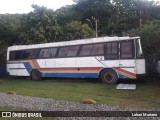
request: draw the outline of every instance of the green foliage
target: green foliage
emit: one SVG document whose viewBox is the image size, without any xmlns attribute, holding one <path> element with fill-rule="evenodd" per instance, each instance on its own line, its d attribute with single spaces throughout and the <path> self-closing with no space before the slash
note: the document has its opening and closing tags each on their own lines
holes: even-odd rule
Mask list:
<svg viewBox="0 0 160 120">
<path fill-rule="evenodd" d="M 31 5 L 34 11 L 27 14 L 20 15 L 18 14 L 9 15 L 11 14 L 0 15 L 0 41 L 5 41 L 7 45 L 20 44 L 32 44 L 39 43 L 52 42 L 73 39 L 80 39 L 85 38 L 92 37 L 93 31 L 95 31 L 95 22 L 92 18 L 93 15 L 98 21 L 98 35 L 101 36 L 112 35 L 116 35 L 121 36 L 123 32 L 126 32 L 134 28 L 135 29 L 149 21 L 160 18 L 159 12 L 160 8 L 159 4 L 155 3 L 155 1 L 133 0 L 114 0 L 110 1 L 102 0 L 74 0 L 76 4 L 63 7 L 56 11 L 54 11 L 45 7 L 41 7 L 37 5 Z M 77 25 L 72 23 L 74 21 L 78 21 L 82 23 Z M 83 33 L 81 37 L 79 33 L 74 33 L 78 31 L 78 32 Z M 87 29 L 88 25 L 93 30 L 91 31 L 88 27 Z M 89 22 L 85 19 L 90 19 L 91 22 Z M 87 27 L 84 23 L 88 23 Z M 76 25 L 76 28 L 72 27 Z"/>
<path fill-rule="evenodd" d="M 125 32 L 134 28 L 137 28 L 143 24 L 144 24 L 149 21 L 155 19 L 159 19 L 160 16 L 158 11 L 160 10 L 160 6 L 154 1 L 134 0 L 114 0 L 110 1 L 102 0 L 73 0 L 77 3 L 70 11 L 72 10 L 72 14 L 79 20 L 86 22 L 86 19 L 90 19 L 91 21 L 92 16 L 99 20 L 98 25 L 98 32 L 100 36 L 109 35 L 115 35 L 122 36 L 122 34 L 125 30 Z M 92 20 L 94 28 L 95 29 L 94 23 Z M 87 24 L 90 25 L 90 23 Z"/>
<path fill-rule="evenodd" d="M 155 65 L 153 64 L 153 60 L 158 57 L 159 52 L 160 48 L 160 20 L 156 20 L 156 21 L 149 22 L 148 24 L 144 24 L 141 28 L 130 30 L 132 31 L 128 31 L 128 33 L 124 35 L 136 36 L 137 36 L 137 35 L 141 37 L 142 47 L 144 51 L 144 53 L 146 60 L 146 65 L 148 73 L 150 73 L 152 76 L 155 71 Z"/>
<path fill-rule="evenodd" d="M 22 42 L 19 43 L 24 44 L 33 44 L 50 42 L 54 42 L 68 40 L 80 39 L 85 38 L 92 37 L 93 35 L 93 31 L 89 28 L 87 24 L 83 24 L 80 22 L 74 22 L 67 23 L 63 26 L 61 25 L 60 27 L 59 22 L 56 18 L 56 16 L 53 10 L 48 9 L 44 7 L 40 7 L 36 5 L 32 5 L 32 6 L 34 9 L 34 11 L 29 13 L 29 14 L 24 15 L 22 22 L 22 26 L 20 30 L 19 31 L 18 39 Z"/>
<path fill-rule="evenodd" d="M 6 63 L 6 58 L 7 52 L 6 49 L 7 51 L 7 46 L 5 42 L 4 41 L 0 41 L 0 64 Z"/>
<path fill-rule="evenodd" d="M 64 31 L 66 31 L 65 34 L 65 40 L 73 40 L 77 39 L 90 38 L 94 36 L 94 32 L 92 30 L 87 24 L 82 24 L 81 22 L 75 21 L 73 21 L 69 23 L 65 26 Z"/>
<path fill-rule="evenodd" d="M 78 3 L 74 6 L 73 6 L 72 10 L 74 11 L 73 15 L 76 16 L 77 19 L 88 24 L 92 29 L 93 29 L 97 28 L 95 27 L 95 23 L 93 19 L 91 18 L 93 17 L 97 19 L 98 19 L 98 32 L 99 36 L 103 36 L 109 33 L 105 28 L 108 26 L 109 20 L 109 19 L 112 15 L 113 8 L 111 3 L 110 1 L 102 0 L 77 0 L 74 2 Z M 91 23 L 87 21 L 86 19 L 90 19 L 90 21 L 92 22 L 92 26 Z"/>
<path fill-rule="evenodd" d="M 148 54 L 149 58 L 153 58 L 156 56 L 156 52 L 159 44 L 159 29 L 158 25 L 159 25 L 158 21 L 149 22 L 155 20 L 160 20 L 160 4 L 159 4 L 153 0 L 93 0 L 74 0 L 75 4 L 66 6 L 54 11 L 45 7 L 41 7 L 37 5 L 32 5 L 33 11 L 27 14 L 0 14 L 0 46 L 10 46 L 16 44 L 33 44 L 51 42 L 55 42 L 67 40 L 81 39 L 86 38 L 90 38 L 95 36 L 94 32 L 96 27 L 95 24 L 95 20 L 91 19 L 94 17 L 98 20 L 98 36 L 111 36 L 115 35 L 118 36 L 122 36 L 124 32 L 127 33 L 131 32 L 131 34 L 136 33 L 133 35 L 140 35 L 142 39 L 142 43 L 145 54 Z M 90 22 L 86 20 L 89 18 Z"/>
<path fill-rule="evenodd" d="M 1 52 L 0 53 L 0 58 L 1 56 L 0 63 L 1 64 L 6 63 L 6 54 L 3 52 L 7 52 L 5 51 Z"/>
<path fill-rule="evenodd" d="M 141 37 L 142 45 L 145 54 L 151 56 L 153 59 L 155 55 L 156 56 L 157 53 L 160 48 L 160 38 L 159 40 L 160 36 L 160 21 L 158 20 L 155 21 L 150 22 L 147 24 L 143 24 L 145 25 L 141 26 L 141 28 L 130 30 L 132 31 L 128 31 L 128 35 L 133 36 L 137 36 L 137 35 Z"/>
<path fill-rule="evenodd" d="M 25 15 L 24 16 L 22 20 L 22 26 L 20 30 L 19 35 L 18 37 L 22 44 L 29 44 L 44 43 L 54 41 L 61 32 L 61 27 L 58 25 L 53 11 L 44 7 L 40 7 L 36 5 L 32 5 L 32 6 L 34 9 L 34 11 L 29 13 Z"/>
<path fill-rule="evenodd" d="M 0 16 L 0 46 L 2 46 L 1 44 L 4 43 L 8 45 L 12 45 L 16 42 L 17 38 L 17 30 L 20 26 L 20 22 L 22 15 L 18 14 L 13 15 L 11 14 L 1 14 Z"/>
</svg>

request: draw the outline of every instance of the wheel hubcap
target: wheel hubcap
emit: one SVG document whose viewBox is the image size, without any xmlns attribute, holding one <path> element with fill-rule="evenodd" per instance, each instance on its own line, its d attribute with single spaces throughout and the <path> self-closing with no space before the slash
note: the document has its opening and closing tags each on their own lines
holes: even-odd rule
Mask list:
<svg viewBox="0 0 160 120">
<path fill-rule="evenodd" d="M 113 76 L 112 73 L 105 73 L 104 77 L 106 81 L 112 81 L 113 80 Z"/>
</svg>

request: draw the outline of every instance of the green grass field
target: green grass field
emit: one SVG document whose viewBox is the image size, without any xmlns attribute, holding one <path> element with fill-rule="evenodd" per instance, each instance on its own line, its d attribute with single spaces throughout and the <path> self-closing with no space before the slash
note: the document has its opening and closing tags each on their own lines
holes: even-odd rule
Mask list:
<svg viewBox="0 0 160 120">
<path fill-rule="evenodd" d="M 17 79 L 12 79 L 0 80 L 0 92 L 6 93 L 10 91 L 14 91 L 19 95 L 33 96 L 47 98 L 51 98 L 60 100 L 73 101 L 81 102 L 85 99 L 89 99 L 88 98 L 96 100 L 98 104 L 118 105 L 126 107 L 145 108 L 156 108 L 154 107 L 160 108 L 160 80 L 153 78 L 149 78 L 145 81 L 143 81 L 133 80 L 128 83 L 134 83 L 137 85 L 137 89 L 135 91 L 123 90 L 116 90 L 116 88 L 117 84 L 112 85 L 95 82 L 95 79 L 93 83 L 91 78 L 90 82 L 86 81 L 82 81 L 75 79 L 68 80 L 63 80 L 59 79 L 55 80 L 33 81 L 28 79 L 16 78 Z M 127 80 L 126 81 L 122 81 L 122 82 L 126 82 Z"/>
</svg>

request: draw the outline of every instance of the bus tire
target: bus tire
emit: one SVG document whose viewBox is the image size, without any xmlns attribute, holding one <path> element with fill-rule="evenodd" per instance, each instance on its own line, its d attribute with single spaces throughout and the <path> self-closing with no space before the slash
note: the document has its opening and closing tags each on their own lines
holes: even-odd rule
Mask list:
<svg viewBox="0 0 160 120">
<path fill-rule="evenodd" d="M 41 72 L 40 71 L 36 69 L 37 70 L 33 70 L 31 73 L 31 79 L 34 80 L 41 80 L 42 79 Z"/>
<path fill-rule="evenodd" d="M 103 83 L 107 83 L 112 84 L 116 83 L 118 78 L 116 71 L 112 69 L 103 69 L 100 73 L 100 78 Z"/>
</svg>

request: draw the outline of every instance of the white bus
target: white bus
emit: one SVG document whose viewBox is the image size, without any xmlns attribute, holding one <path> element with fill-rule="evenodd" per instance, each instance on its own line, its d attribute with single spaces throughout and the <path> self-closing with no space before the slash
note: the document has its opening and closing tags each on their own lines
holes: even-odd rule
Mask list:
<svg viewBox="0 0 160 120">
<path fill-rule="evenodd" d="M 95 38 L 78 40 L 61 42 L 50 43 L 30 45 L 22 45 L 12 46 L 8 48 L 7 55 L 7 70 L 9 75 L 16 76 L 30 76 L 34 80 L 39 80 L 43 77 L 60 77 L 83 78 L 100 78 L 101 81 L 105 83 L 114 83 L 120 78 L 136 79 L 140 76 L 145 74 L 145 60 L 143 56 L 141 45 L 139 37 L 98 37 L 100 38 Z"/>
</svg>

